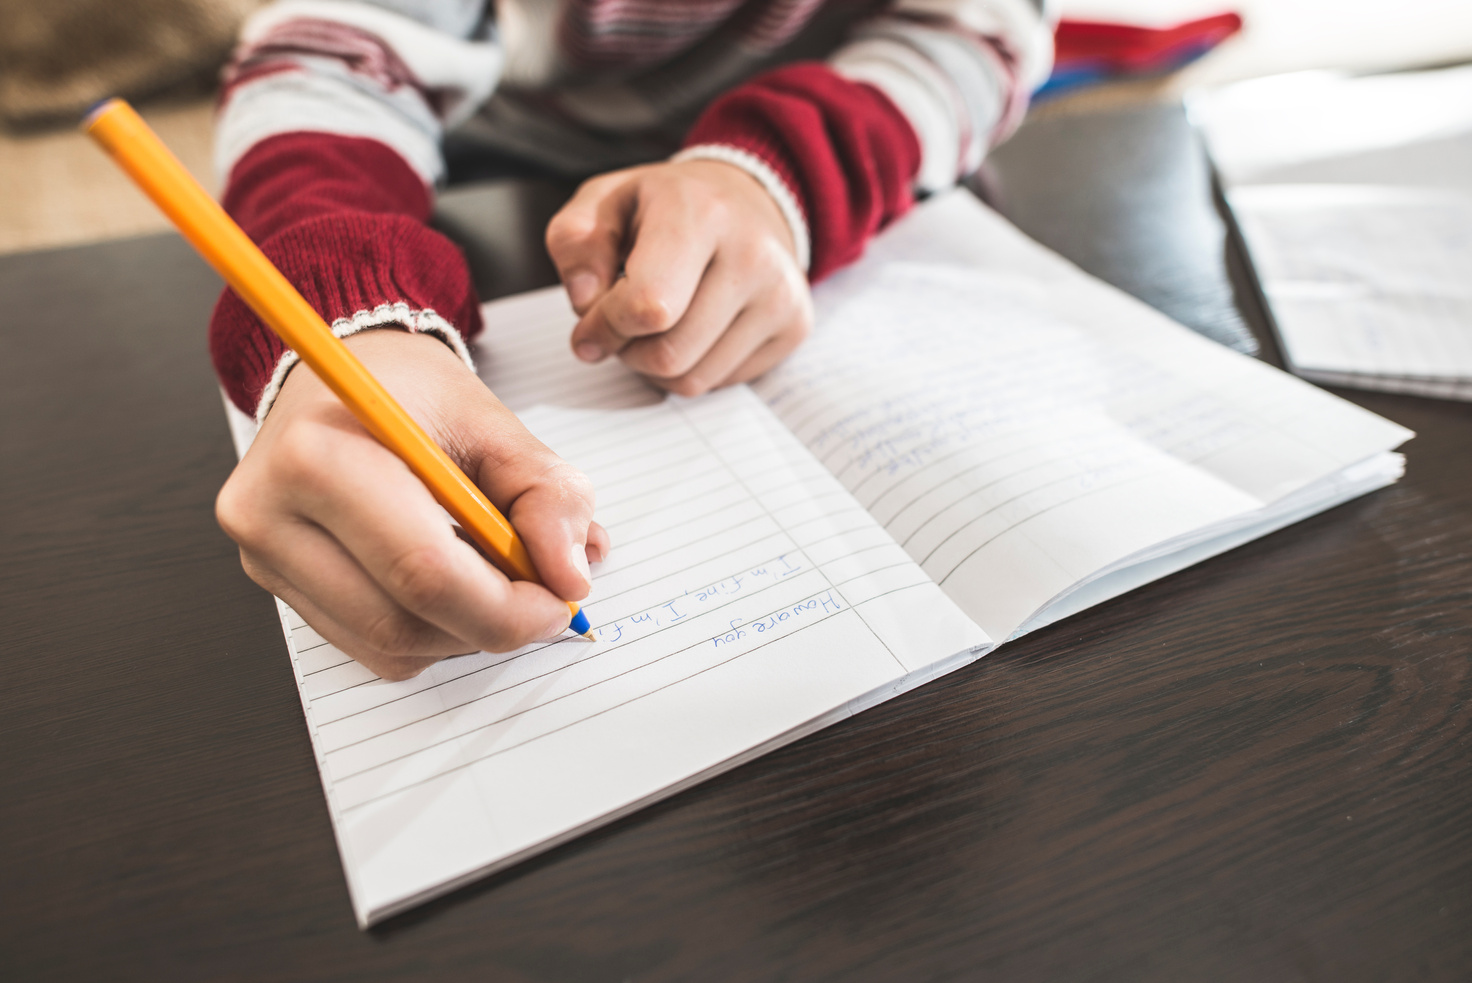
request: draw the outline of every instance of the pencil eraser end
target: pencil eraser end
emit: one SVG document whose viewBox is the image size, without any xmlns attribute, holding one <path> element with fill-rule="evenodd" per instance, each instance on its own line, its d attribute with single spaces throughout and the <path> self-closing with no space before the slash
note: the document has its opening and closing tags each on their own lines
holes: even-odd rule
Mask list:
<svg viewBox="0 0 1472 983">
<path fill-rule="evenodd" d="M 98 116 L 106 110 L 114 103 L 120 101 L 115 97 L 108 97 L 93 104 L 85 113 L 82 120 L 82 128 L 85 129 L 91 126 Z"/>
</svg>

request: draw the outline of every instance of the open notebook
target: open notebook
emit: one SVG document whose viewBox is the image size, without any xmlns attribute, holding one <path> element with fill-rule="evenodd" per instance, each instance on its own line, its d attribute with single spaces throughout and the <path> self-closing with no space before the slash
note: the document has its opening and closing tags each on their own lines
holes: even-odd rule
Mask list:
<svg viewBox="0 0 1472 983">
<path fill-rule="evenodd" d="M 482 377 L 537 435 L 592 477 L 614 545 L 585 607 L 599 640 L 567 639 L 506 654 L 447 659 L 412 681 L 384 683 L 335 650 L 283 604 L 282 617 L 358 920 L 363 926 L 525 858 L 972 661 L 1003 641 L 1397 479 L 1407 430 L 1194 334 L 1048 253 L 961 191 L 929 201 L 884 234 L 862 262 L 818 288 L 815 336 L 761 382 L 691 400 L 661 397 L 614 362 L 584 367 L 566 349 L 572 315 L 557 289 L 488 304 Z M 232 411 L 238 447 L 249 442 L 249 422 Z"/>
</svg>

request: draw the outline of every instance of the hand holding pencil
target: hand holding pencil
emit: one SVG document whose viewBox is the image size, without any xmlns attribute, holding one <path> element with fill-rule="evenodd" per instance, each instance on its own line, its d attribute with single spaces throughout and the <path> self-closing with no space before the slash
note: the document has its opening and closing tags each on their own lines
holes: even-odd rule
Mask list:
<svg viewBox="0 0 1472 983">
<path fill-rule="evenodd" d="M 223 526 L 241 545 L 242 561 L 252 578 L 288 601 L 327 639 L 385 678 L 407 678 L 443 656 L 481 649 L 506 650 L 572 627 L 585 632 L 588 625 L 571 603 L 589 590 L 588 562 L 606 554 L 608 535 L 591 519 L 593 498 L 586 479 L 532 437 L 440 341 L 394 330 L 370 331 L 341 342 L 125 104 L 113 100 L 92 113 L 86 126 L 258 314 L 301 356 L 250 450 L 221 493 L 217 509 Z M 454 534 L 436 504 L 442 505 L 511 578 L 503 577 Z M 485 494 L 509 514 L 509 524 Z"/>
<path fill-rule="evenodd" d="M 371 330 L 346 341 L 373 374 L 431 434 L 453 449 L 454 458 L 506 512 L 529 550 L 547 587 L 506 578 L 457 537 L 423 484 L 359 425 L 337 398 L 305 365 L 294 369 L 251 448 L 221 491 L 216 511 L 226 531 L 240 544 L 242 561 L 252 578 L 291 604 L 320 634 L 386 679 L 405 678 L 444 656 L 478 650 L 503 651 L 564 631 L 570 611 L 558 598 L 582 598 L 587 592 L 585 540 L 588 554 L 607 546 L 606 533 L 591 523 L 593 496 L 586 479 L 531 436 L 442 342 L 430 336 Z"/>
</svg>

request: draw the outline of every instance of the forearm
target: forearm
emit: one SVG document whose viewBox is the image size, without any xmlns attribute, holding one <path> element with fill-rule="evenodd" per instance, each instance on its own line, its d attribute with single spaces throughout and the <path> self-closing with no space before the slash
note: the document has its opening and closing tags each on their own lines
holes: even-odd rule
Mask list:
<svg viewBox="0 0 1472 983">
<path fill-rule="evenodd" d="M 742 166 L 769 187 L 794 226 L 794 239 L 809 245 L 808 275 L 815 281 L 859 256 L 868 237 L 910 207 L 914 194 L 943 190 L 977 168 L 988 149 L 1009 134 L 1025 109 L 1028 92 L 1046 75 L 1051 59 L 1051 35 L 1032 0 L 900 0 L 879 17 L 862 24 L 824 66 L 811 63 L 785 67 L 752 80 L 713 103 L 688 135 L 683 155 L 712 156 Z"/>
<path fill-rule="evenodd" d="M 225 80 L 217 139 L 217 162 L 225 176 L 224 205 L 340 335 L 389 324 L 438 335 L 468 360 L 463 340 L 479 329 L 478 309 L 469 273 L 456 247 L 425 225 L 432 209 L 432 187 L 442 168 L 438 145 L 441 128 L 492 87 L 500 56 L 486 45 L 470 43 L 371 5 L 290 1 L 269 6 L 249 22 Z M 211 352 L 230 399 L 244 410 L 262 417 L 295 359 L 232 292 L 223 293 L 211 322 Z"/>
</svg>

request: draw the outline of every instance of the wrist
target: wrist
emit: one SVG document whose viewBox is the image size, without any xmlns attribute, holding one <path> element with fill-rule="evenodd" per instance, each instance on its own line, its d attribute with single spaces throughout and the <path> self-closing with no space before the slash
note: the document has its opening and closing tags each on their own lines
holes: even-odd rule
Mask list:
<svg viewBox="0 0 1472 983">
<path fill-rule="evenodd" d="M 801 206 L 792 190 L 778 173 L 758 156 L 735 146 L 711 143 L 688 147 L 670 158 L 671 164 L 698 161 L 720 162 L 742 172 L 763 189 L 788 232 L 788 243 L 792 255 L 803 273 L 808 273 L 811 259 L 811 241 L 808 226 Z"/>
<path fill-rule="evenodd" d="M 473 374 L 475 367 L 465 340 L 457 329 L 432 309 L 413 310 L 404 302 L 380 305 L 372 310 L 361 310 L 350 317 L 339 318 L 330 325 L 333 334 L 356 348 L 350 340 L 368 331 L 375 334 L 392 333 L 430 336 L 443 343 Z M 263 423 L 299 359 L 296 353 L 288 349 L 278 361 L 262 394 L 255 413 L 257 425 Z"/>
</svg>

